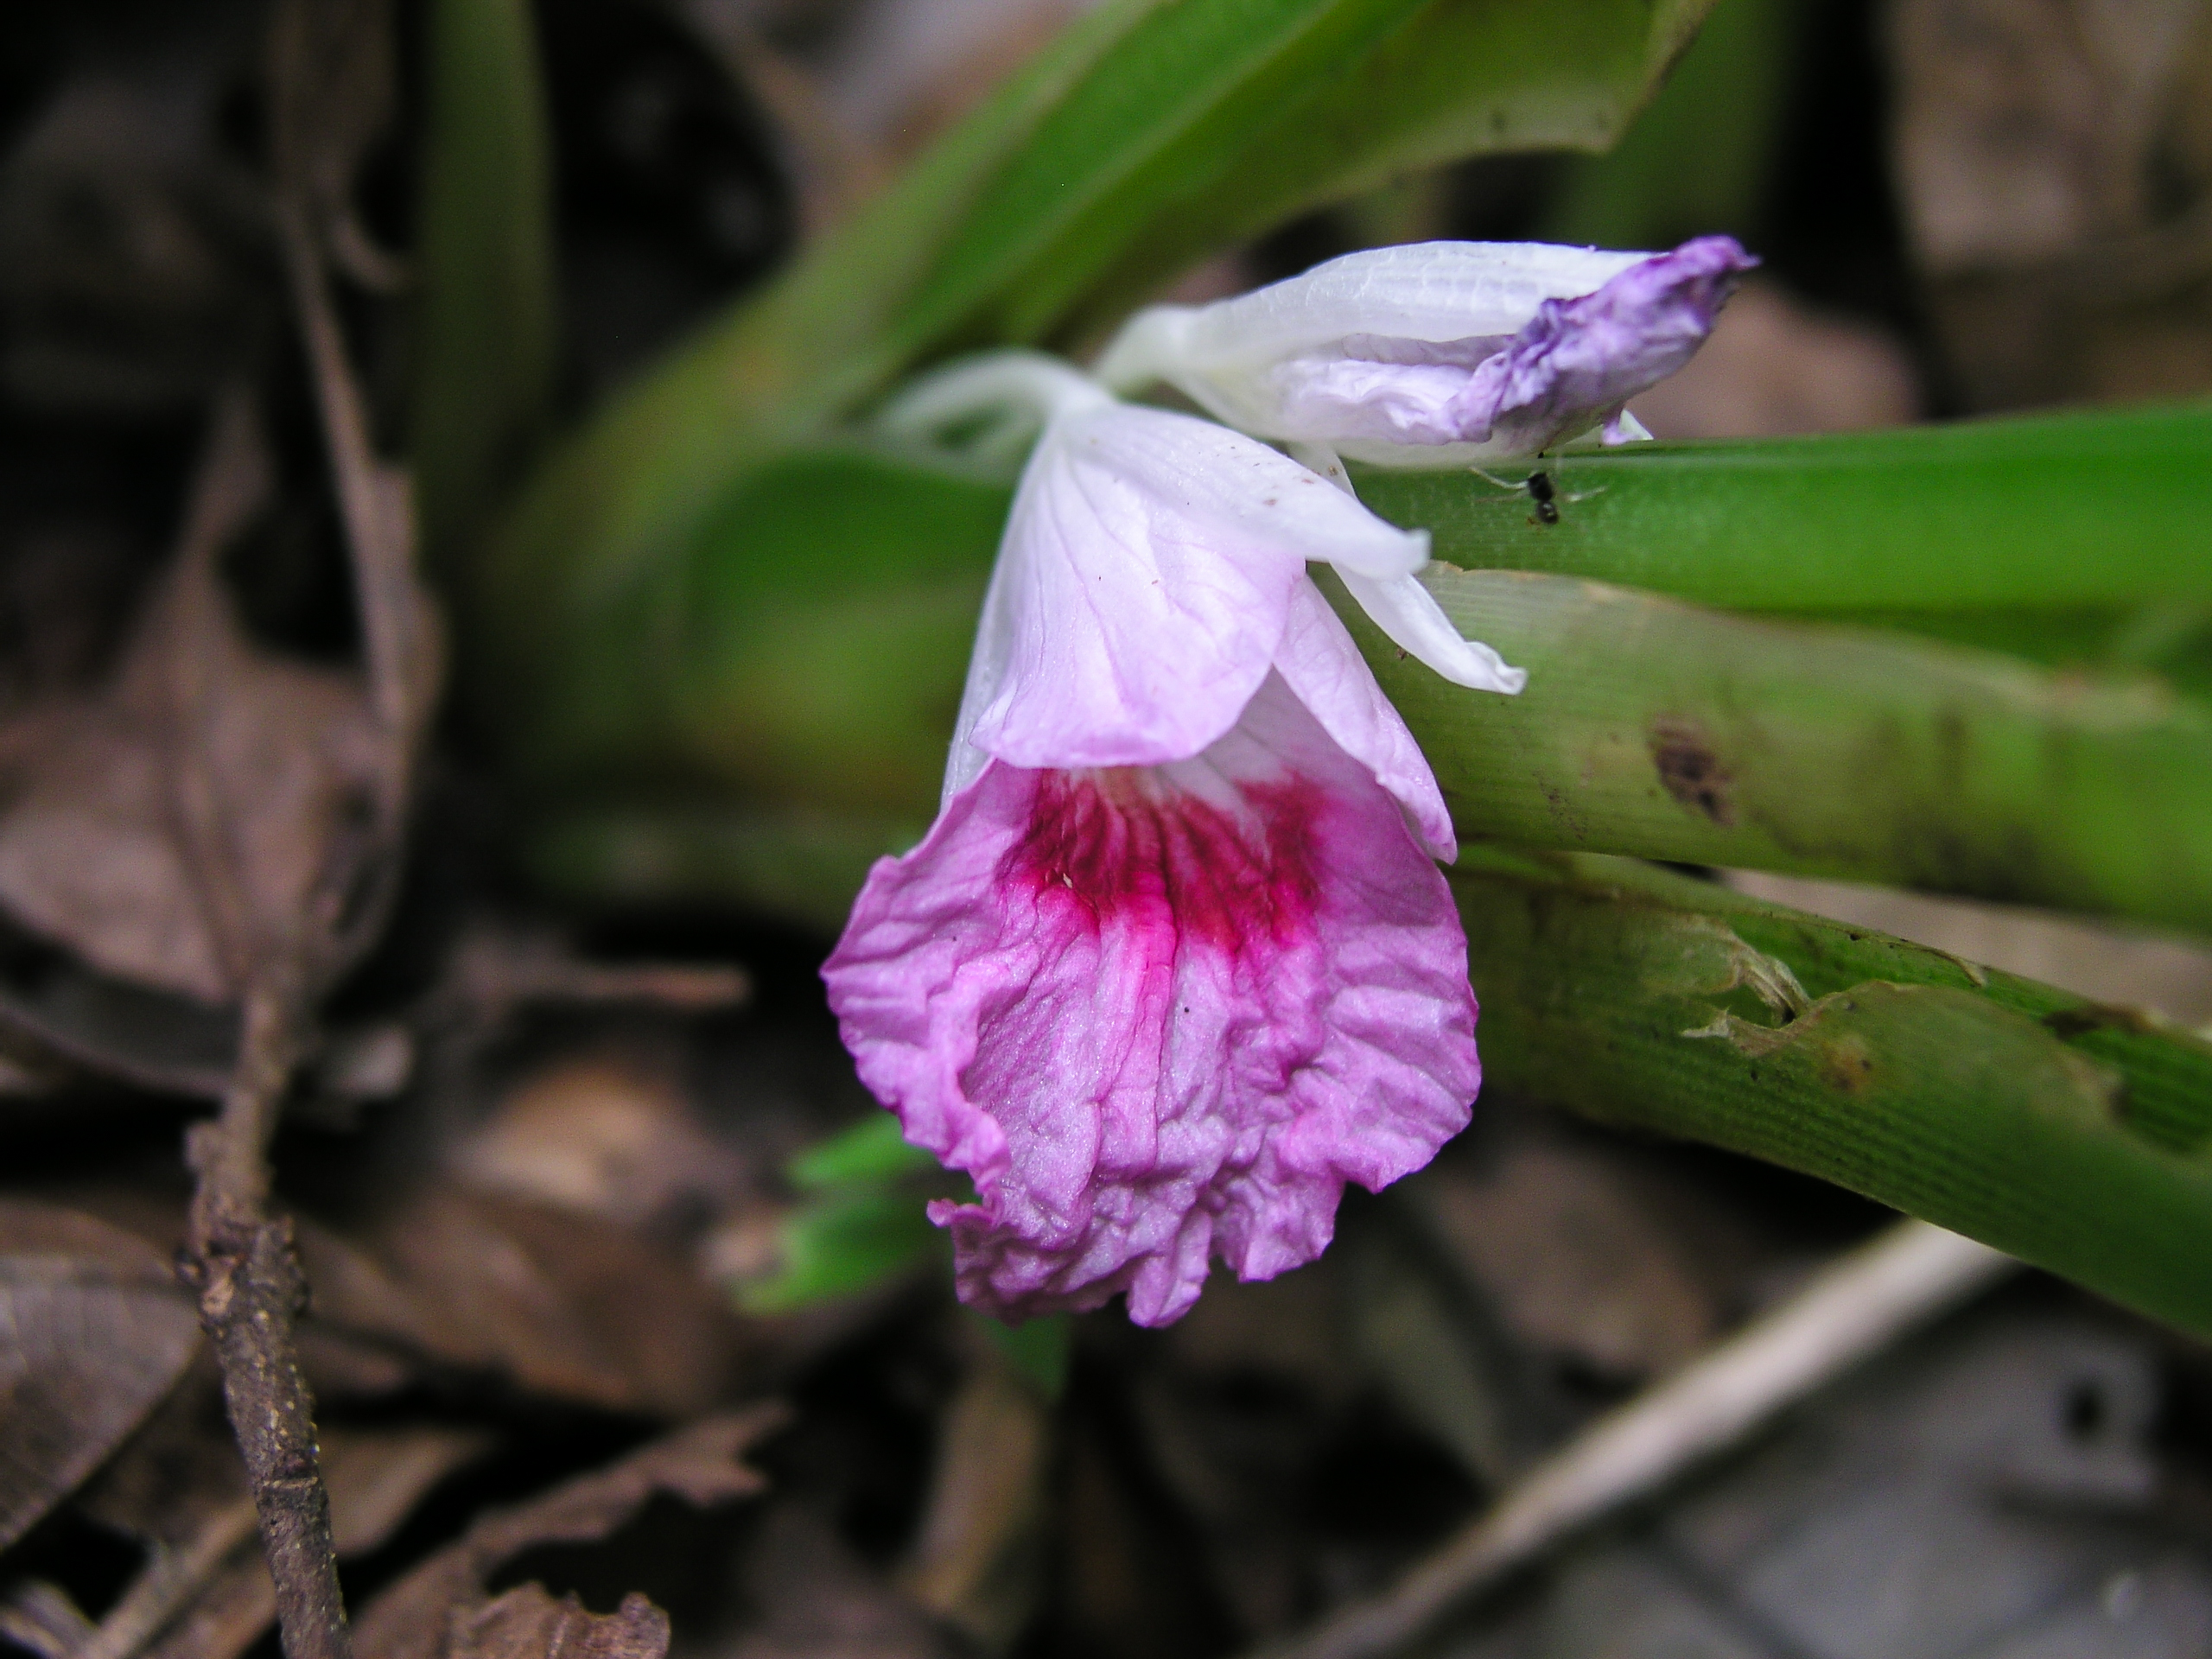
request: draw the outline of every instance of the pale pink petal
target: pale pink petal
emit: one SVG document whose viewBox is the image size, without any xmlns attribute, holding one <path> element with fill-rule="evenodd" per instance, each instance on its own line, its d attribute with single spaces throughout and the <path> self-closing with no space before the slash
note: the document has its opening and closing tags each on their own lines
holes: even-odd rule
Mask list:
<svg viewBox="0 0 2212 1659">
<path fill-rule="evenodd" d="M 1156 410 L 1113 404 L 1058 416 L 1039 442 L 1019 487 L 990 590 L 959 727 L 963 745 L 1027 768 L 1144 765 L 1190 757 L 1224 734 L 1260 686 L 1281 637 L 1291 594 L 1308 559 L 1325 558 L 1382 576 L 1415 570 L 1427 560 L 1427 535 L 1390 527 L 1293 460 L 1210 422 Z"/>
<path fill-rule="evenodd" d="M 1443 879 L 1408 832 L 1396 802 L 1271 676 L 1235 728 L 1198 758 L 1157 768 L 1067 773 L 994 764 L 949 806 L 920 849 L 876 867 L 823 976 L 863 1081 L 902 1117 L 909 1138 L 975 1178 L 979 1202 L 932 1211 L 953 1233 L 963 1298 L 1007 1318 L 1096 1306 L 1123 1290 L 1138 1323 L 1165 1324 L 1188 1309 L 1214 1256 L 1252 1280 L 1308 1262 L 1327 1244 L 1344 1181 L 1377 1188 L 1421 1166 L 1464 1124 L 1479 1080 L 1463 937 Z"/>
<path fill-rule="evenodd" d="M 1399 802 L 1431 855 L 1448 862 L 1456 856 L 1455 830 L 1430 766 L 1393 705 L 1387 700 L 1342 620 L 1309 579 L 1293 598 L 1288 624 L 1274 664 L 1287 688 L 1334 741 Z"/>
</svg>

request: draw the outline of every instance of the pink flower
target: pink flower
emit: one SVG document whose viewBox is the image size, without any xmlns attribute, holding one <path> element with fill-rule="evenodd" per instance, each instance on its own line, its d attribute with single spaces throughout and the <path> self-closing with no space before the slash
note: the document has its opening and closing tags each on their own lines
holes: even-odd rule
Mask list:
<svg viewBox="0 0 2212 1659">
<path fill-rule="evenodd" d="M 1205 306 L 1154 306 L 1134 317 L 1101 358 L 1096 374 L 1106 385 L 1127 392 L 1165 380 L 1228 424 L 1263 437 L 1327 447 L 1370 464 L 1423 467 L 1535 453 L 1604 429 L 1609 441 L 1646 435 L 1622 413 L 1624 401 L 1681 368 L 1703 341 L 1743 273 L 1758 264 L 1732 238 L 1709 235 L 1657 256 L 1535 244 L 1436 242 L 1356 251 L 1262 289 Z"/>
<path fill-rule="evenodd" d="M 1012 355 L 947 377 L 909 398 L 900 417 L 917 426 L 1020 396 L 1051 411 L 1019 488 L 984 611 L 939 818 L 918 849 L 875 866 L 823 976 L 862 1080 L 899 1116 L 908 1139 L 975 1179 L 976 1202 L 931 1207 L 953 1236 L 962 1299 L 1007 1319 L 1096 1306 L 1122 1292 L 1137 1323 L 1166 1324 L 1192 1306 L 1216 1255 L 1251 1281 L 1309 1262 L 1328 1244 L 1344 1182 L 1376 1189 L 1424 1165 L 1465 1123 L 1479 1080 L 1464 937 L 1434 857 L 1452 856 L 1452 827 L 1431 771 L 1305 567 L 1314 559 L 1387 594 L 1427 560 L 1426 536 L 1395 530 L 1296 461 L 1205 420 L 1122 404 L 1048 359 Z M 1517 690 L 1520 673 L 1449 631 L 1421 645 L 1456 680 Z"/>
</svg>

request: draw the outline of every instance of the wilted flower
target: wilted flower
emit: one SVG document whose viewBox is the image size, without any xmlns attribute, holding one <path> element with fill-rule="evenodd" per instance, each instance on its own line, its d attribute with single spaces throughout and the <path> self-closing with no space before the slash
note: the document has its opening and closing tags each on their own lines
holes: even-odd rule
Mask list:
<svg viewBox="0 0 2212 1659">
<path fill-rule="evenodd" d="M 1308 469 L 1252 440 L 1195 417 L 1122 404 L 1051 359 L 1010 353 L 924 386 L 893 416 L 915 427 L 1021 402 L 1048 415 L 1018 490 L 984 609 L 938 821 L 914 852 L 876 865 L 823 975 L 863 1081 L 899 1114 L 908 1138 L 974 1178 L 978 1202 L 932 1208 L 953 1234 L 963 1299 L 1010 1318 L 1097 1305 L 1125 1290 L 1134 1320 L 1161 1325 L 1188 1309 L 1216 1255 L 1253 1280 L 1308 1262 L 1327 1244 L 1344 1182 L 1376 1188 L 1423 1165 L 1466 1121 L 1479 1080 L 1463 931 L 1433 855 L 1451 857 L 1453 830 L 1428 766 L 1305 568 L 1313 559 L 1387 593 L 1427 561 L 1427 537 L 1391 528 Z M 1517 690 L 1521 677 L 1435 616 L 1421 652 L 1464 683 Z"/>
<path fill-rule="evenodd" d="M 1222 421 L 1258 436 L 1321 446 L 1376 465 L 1419 466 L 1534 454 L 1604 428 L 1610 440 L 1643 435 L 1622 409 L 1626 400 L 1680 368 L 1702 343 L 1740 276 L 1757 263 L 1732 238 L 1711 235 L 1656 256 L 1531 244 L 1435 242 L 1354 252 L 1250 294 L 1204 306 L 1155 306 L 1134 317 L 1101 359 L 1096 372 L 1106 385 L 1125 392 L 1157 380 L 1174 386 Z"/>
</svg>

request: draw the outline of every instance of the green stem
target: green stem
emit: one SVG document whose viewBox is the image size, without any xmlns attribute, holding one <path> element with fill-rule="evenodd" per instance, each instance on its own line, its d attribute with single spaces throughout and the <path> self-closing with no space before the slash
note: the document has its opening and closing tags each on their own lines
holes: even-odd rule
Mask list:
<svg viewBox="0 0 2212 1659">
<path fill-rule="evenodd" d="M 1463 835 L 1474 840 L 1816 874 L 2212 926 L 2212 714 L 2151 683 L 2061 676 L 1987 653 L 1885 633 L 1736 617 L 1564 577 L 1438 568 L 1425 577 L 1455 626 L 1529 671 L 1529 690 L 1515 699 L 1458 690 L 1390 647 L 1361 614 L 1340 604 L 1382 682 L 1434 766 Z"/>
</svg>

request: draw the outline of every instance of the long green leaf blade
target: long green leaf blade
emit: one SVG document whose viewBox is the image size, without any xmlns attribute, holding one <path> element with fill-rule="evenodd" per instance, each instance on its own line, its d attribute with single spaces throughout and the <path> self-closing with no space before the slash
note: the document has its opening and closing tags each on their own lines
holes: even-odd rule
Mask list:
<svg viewBox="0 0 2212 1659">
<path fill-rule="evenodd" d="M 1578 0 L 1573 5 L 1529 6 L 1518 0 L 1434 0 L 1373 52 L 1285 103 L 1230 173 L 1192 172 L 1142 235 L 1132 238 L 1084 302 L 1088 320 L 1097 323 L 1207 251 L 1258 235 L 1290 217 L 1376 188 L 1408 173 L 1475 155 L 1544 149 L 1602 151 L 1618 139 L 1695 33 L 1712 0 Z"/>
<path fill-rule="evenodd" d="M 1454 875 L 1483 1011 L 1480 1031 L 1487 1085 L 1651 1132 L 1717 1144 L 1815 1175 L 1991 1243 L 2198 1334 L 2212 1333 L 2212 1168 L 2201 1155 L 2212 1103 L 2212 1048 L 2022 980 L 1974 973 L 1951 957 L 1658 872 L 1580 861 L 1479 860 Z"/>
<path fill-rule="evenodd" d="M 450 566 L 461 547 L 522 475 L 545 430 L 557 354 L 549 122 L 534 28 L 526 0 L 437 0 L 429 8 L 428 104 L 417 269 L 421 289 L 410 448 L 427 554 L 435 565 Z"/>
<path fill-rule="evenodd" d="M 1393 522 L 1429 527 L 1437 556 L 1453 563 L 1586 576 L 1711 604 L 1751 610 L 2049 608 L 2212 601 L 2212 403 L 1972 422 L 1821 437 L 1638 446 L 1567 458 L 1556 480 L 1571 496 L 1556 526 L 1532 523 L 1527 502 L 1465 471 L 1359 473 L 1361 498 Z"/>
<path fill-rule="evenodd" d="M 1164 281 L 1179 264 L 1404 168 L 1529 144 L 1610 143 L 1694 28 L 1708 0 L 1583 0 L 1535 11 L 1509 0 L 1117 0 L 1084 19 L 945 140 L 899 185 L 775 285 L 691 342 L 601 416 L 547 467 L 505 529 L 483 577 L 508 671 L 529 664 L 532 639 L 590 630 L 604 605 L 687 555 L 702 523 L 773 452 L 847 415 L 921 359 L 959 346 L 1036 338 L 1066 323 L 1090 299 Z"/>
</svg>

